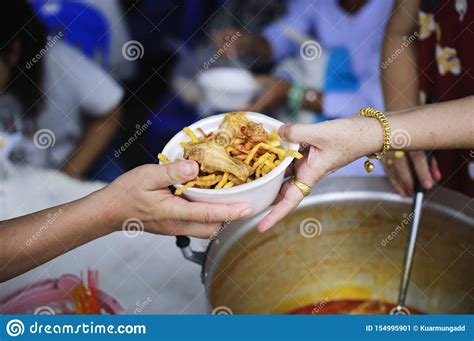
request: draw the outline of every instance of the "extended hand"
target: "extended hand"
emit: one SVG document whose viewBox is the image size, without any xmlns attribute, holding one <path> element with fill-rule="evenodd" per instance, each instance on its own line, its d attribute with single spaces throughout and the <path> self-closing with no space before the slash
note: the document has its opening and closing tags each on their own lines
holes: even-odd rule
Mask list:
<svg viewBox="0 0 474 341">
<path fill-rule="evenodd" d="M 168 188 L 169 185 L 184 183 L 195 178 L 199 172 L 197 163 L 193 161 L 181 161 L 167 165 L 147 165 L 139 167 L 121 176 L 109 186 L 97 193 L 104 204 L 106 210 L 113 219 L 112 224 L 116 230 L 124 228 L 123 224 L 127 219 L 136 218 L 143 224 L 146 231 L 153 233 L 169 235 L 185 235 L 203 238 L 208 238 L 217 230 L 223 221 L 239 220 L 251 214 L 252 210 L 248 204 L 211 204 L 190 202 L 181 197 L 173 195 Z"/>
</svg>

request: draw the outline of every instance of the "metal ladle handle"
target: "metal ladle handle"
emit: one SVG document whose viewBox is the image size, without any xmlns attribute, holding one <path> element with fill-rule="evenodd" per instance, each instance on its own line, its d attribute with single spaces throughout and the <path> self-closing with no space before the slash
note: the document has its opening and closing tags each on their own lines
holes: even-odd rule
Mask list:
<svg viewBox="0 0 474 341">
<path fill-rule="evenodd" d="M 393 313 L 402 313 L 406 309 L 405 306 L 407 293 L 413 261 L 419 227 L 419 223 L 421 218 L 423 201 L 425 193 L 425 190 L 422 186 L 417 177 L 415 177 L 415 195 L 413 201 L 413 219 L 411 225 L 405 257 L 398 299 L 396 308 Z M 431 168 L 432 162 L 432 151 L 427 152 L 427 159 L 429 168 Z"/>
</svg>

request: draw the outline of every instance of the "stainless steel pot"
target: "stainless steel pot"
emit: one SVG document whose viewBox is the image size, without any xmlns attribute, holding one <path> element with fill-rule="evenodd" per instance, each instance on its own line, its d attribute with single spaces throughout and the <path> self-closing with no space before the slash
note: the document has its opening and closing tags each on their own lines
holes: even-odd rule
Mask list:
<svg viewBox="0 0 474 341">
<path fill-rule="evenodd" d="M 401 269 L 411 216 L 411 200 L 394 194 L 386 181 L 381 178 L 330 178 L 319 183 L 312 195 L 305 199 L 297 210 L 266 234 L 259 234 L 254 228 L 265 213 L 245 221 L 228 225 L 210 245 L 206 253 L 193 252 L 185 242 L 180 245 L 185 256 L 203 266 L 203 282 L 206 287 L 211 307 L 220 307 L 235 314 L 262 314 L 285 313 L 304 306 L 334 299 L 376 299 L 396 303 Z M 407 301 L 407 305 L 427 313 L 474 313 L 474 250 L 474 201 L 466 197 L 446 189 L 436 188 L 427 193 L 423 213 Z"/>
</svg>

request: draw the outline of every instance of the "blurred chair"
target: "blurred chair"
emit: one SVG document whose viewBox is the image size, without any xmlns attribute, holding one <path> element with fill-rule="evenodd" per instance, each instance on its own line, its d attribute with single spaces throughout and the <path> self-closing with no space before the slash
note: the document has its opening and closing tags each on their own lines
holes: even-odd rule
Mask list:
<svg viewBox="0 0 474 341">
<path fill-rule="evenodd" d="M 98 58 L 104 67 L 108 67 L 110 62 L 110 28 L 108 22 L 100 12 L 90 5 L 66 0 L 31 0 L 31 4 L 41 20 L 47 27 L 51 34 L 56 34 L 63 32 L 66 41 L 78 48 L 87 56 L 92 59 Z"/>
</svg>

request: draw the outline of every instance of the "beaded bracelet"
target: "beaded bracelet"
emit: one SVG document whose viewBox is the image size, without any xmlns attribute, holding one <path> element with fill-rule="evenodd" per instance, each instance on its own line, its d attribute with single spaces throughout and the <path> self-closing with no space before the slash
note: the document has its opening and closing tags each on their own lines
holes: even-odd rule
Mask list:
<svg viewBox="0 0 474 341">
<path fill-rule="evenodd" d="M 358 116 L 362 117 L 366 117 L 375 118 L 379 121 L 382 127 L 383 131 L 383 145 L 382 149 L 380 153 L 374 153 L 367 156 L 368 160 L 365 161 L 364 166 L 367 173 L 372 172 L 375 167 L 373 163 L 369 160 L 374 159 L 381 160 L 389 150 L 391 146 L 391 129 L 387 119 L 385 115 L 381 112 L 371 107 L 366 107 L 368 108 L 363 108 L 359 111 Z"/>
</svg>

